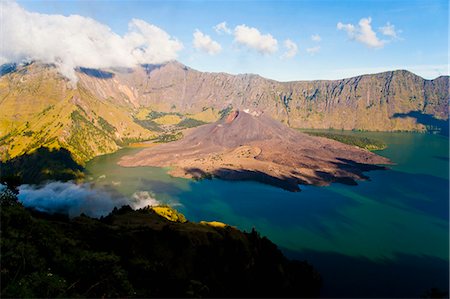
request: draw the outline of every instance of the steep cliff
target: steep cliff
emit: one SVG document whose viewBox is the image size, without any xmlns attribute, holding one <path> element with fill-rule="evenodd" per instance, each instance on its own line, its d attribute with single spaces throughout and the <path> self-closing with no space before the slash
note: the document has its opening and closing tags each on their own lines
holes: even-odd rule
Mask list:
<svg viewBox="0 0 450 299">
<path fill-rule="evenodd" d="M 239 75 L 199 72 L 175 61 L 164 65 L 148 66 L 132 70 L 110 70 L 106 79 L 100 76 L 90 76 L 84 73 L 80 75 L 80 83 L 101 98 L 108 98 L 112 94 L 122 104 L 149 107 L 155 110 L 188 113 L 195 113 L 210 107 L 220 110 L 230 106 L 240 109 L 251 108 L 262 110 L 279 120 L 288 123 L 291 127 L 373 130 L 424 130 L 426 123 L 421 123 L 415 115 L 407 116 L 410 111 L 444 120 L 448 120 L 449 78 L 445 76 L 432 80 L 426 80 L 410 72 L 402 70 L 360 76 L 341 80 L 280 82 L 249 74 Z"/>
</svg>

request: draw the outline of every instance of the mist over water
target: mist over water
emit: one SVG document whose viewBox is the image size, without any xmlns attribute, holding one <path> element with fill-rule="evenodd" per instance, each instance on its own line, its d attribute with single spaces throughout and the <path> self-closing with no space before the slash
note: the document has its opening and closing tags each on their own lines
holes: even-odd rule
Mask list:
<svg viewBox="0 0 450 299">
<path fill-rule="evenodd" d="M 92 183 L 77 184 L 70 182 L 52 182 L 43 186 L 23 185 L 19 186 L 19 192 L 18 199 L 24 206 L 52 214 L 57 213 L 66 214 L 70 217 L 75 217 L 84 214 L 91 217 L 97 218 L 108 215 L 115 207 L 128 205 L 135 209 L 139 209 L 148 206 L 154 206 L 160 204 L 157 200 L 153 198 L 148 191 L 137 191 L 128 197 L 103 189 L 96 188 Z"/>
</svg>

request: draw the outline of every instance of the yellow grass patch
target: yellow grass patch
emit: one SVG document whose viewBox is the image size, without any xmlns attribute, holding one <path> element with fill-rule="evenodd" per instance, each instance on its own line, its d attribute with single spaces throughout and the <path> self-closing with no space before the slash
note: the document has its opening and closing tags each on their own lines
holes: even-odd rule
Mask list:
<svg viewBox="0 0 450 299">
<path fill-rule="evenodd" d="M 218 227 L 223 228 L 229 226 L 226 224 L 221 222 L 215 221 L 211 221 L 209 222 L 205 221 L 201 221 L 200 224 L 204 225 L 208 225 L 214 227 Z"/>
<path fill-rule="evenodd" d="M 218 111 L 213 108 L 209 108 L 201 112 L 189 115 L 190 118 L 205 122 L 209 122 L 208 123 L 217 121 L 218 120 L 220 116 Z"/>
<path fill-rule="evenodd" d="M 154 120 L 157 123 L 161 125 L 175 125 L 179 123 L 183 119 L 177 115 L 165 115 L 163 116 L 158 118 Z"/>
<path fill-rule="evenodd" d="M 183 223 L 187 222 L 185 216 L 174 209 L 168 206 L 156 206 L 151 208 L 154 212 L 170 221 Z"/>
<path fill-rule="evenodd" d="M 147 108 L 143 108 L 139 110 L 138 113 L 136 113 L 135 117 L 140 120 L 144 120 L 146 119 L 148 115 L 152 110 Z"/>
</svg>

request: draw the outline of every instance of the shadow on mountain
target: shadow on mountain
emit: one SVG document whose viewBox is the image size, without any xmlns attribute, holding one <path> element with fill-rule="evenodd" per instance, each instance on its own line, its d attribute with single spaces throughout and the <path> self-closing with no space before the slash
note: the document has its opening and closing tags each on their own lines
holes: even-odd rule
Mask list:
<svg viewBox="0 0 450 299">
<path fill-rule="evenodd" d="M 114 77 L 114 73 L 97 69 L 95 69 L 79 67 L 77 70 L 78 71 L 91 77 L 93 77 L 101 79 L 110 79 Z"/>
<path fill-rule="evenodd" d="M 448 136 L 449 132 L 449 120 L 443 120 L 435 118 L 434 116 L 429 114 L 425 114 L 420 111 L 411 111 L 407 113 L 395 113 L 392 118 L 406 118 L 408 117 L 415 118 L 417 123 L 423 124 L 429 132 L 437 133 L 441 135 Z"/>
<path fill-rule="evenodd" d="M 70 152 L 66 149 L 62 148 L 58 149 L 50 149 L 45 147 L 41 147 L 31 153 L 19 156 L 7 161 L 0 162 L 0 182 L 3 183 L 8 182 L 16 184 L 38 184 L 46 181 L 53 180 L 67 181 L 77 179 L 83 177 L 83 167 L 76 163 L 73 159 Z"/>
<path fill-rule="evenodd" d="M 126 74 L 130 74 L 134 72 L 134 69 L 130 67 L 111 67 L 110 69 L 115 72 L 117 73 Z"/>
<path fill-rule="evenodd" d="M 5 205 L 2 195 L 1 220 L 2 234 L 1 251 L 1 295 L 6 298 L 61 297 L 71 298 L 108 297 L 133 297 L 137 298 L 188 297 L 318 297 L 321 283 L 321 277 L 310 264 L 286 259 L 276 245 L 255 231 L 246 233 L 229 226 L 220 226 L 167 219 L 150 207 L 135 211 L 127 206 L 115 210 L 105 218 L 93 219 L 82 215 L 71 220 L 67 217 L 51 215 L 23 208 L 19 203 Z"/>
<path fill-rule="evenodd" d="M 307 260 L 313 264 L 321 274 L 323 278 L 323 284 L 320 297 L 356 298 L 448 298 L 449 278 L 449 270 L 448 261 L 435 257 L 422 255 L 398 254 L 391 258 L 382 258 L 374 260 L 364 257 L 350 256 L 333 252 L 327 252 L 308 250 L 297 252 L 281 248 L 282 252 L 289 258 L 301 260 Z M 431 294 L 440 295 L 435 297 Z"/>
<path fill-rule="evenodd" d="M 0 77 L 6 75 L 15 71 L 16 71 L 17 67 L 17 64 L 15 63 L 7 63 L 0 66 Z"/>
<path fill-rule="evenodd" d="M 212 172 L 205 172 L 204 170 L 197 168 L 187 168 L 183 170 L 197 180 L 204 179 L 209 179 L 216 177 L 224 180 L 237 181 L 254 181 L 281 188 L 288 191 L 295 192 L 301 191 L 299 185 L 310 185 L 308 184 L 326 185 L 330 183 L 339 183 L 347 185 L 357 185 L 356 179 L 361 180 L 366 180 L 370 179 L 361 172 L 386 169 L 386 167 L 374 165 L 359 163 L 350 160 L 342 159 L 337 159 L 343 162 L 340 163 L 333 163 L 341 170 L 349 172 L 355 175 L 355 178 L 347 176 L 340 177 L 324 171 L 315 171 L 315 176 L 310 176 L 303 175 L 307 181 L 293 176 L 284 176 L 276 177 L 260 171 L 240 169 L 240 170 L 224 168 L 218 169 Z"/>
<path fill-rule="evenodd" d="M 186 173 L 190 174 L 193 178 L 197 180 L 204 179 L 210 179 L 216 177 L 224 180 L 237 181 L 255 181 L 284 189 L 285 190 L 293 192 L 297 192 L 300 191 L 299 185 L 299 181 L 297 178 L 284 176 L 279 178 L 277 177 L 271 176 L 263 172 L 251 170 L 237 170 L 224 168 L 211 172 L 206 172 L 201 169 L 197 168 L 188 168 L 184 169 Z"/>
<path fill-rule="evenodd" d="M 153 71 L 159 69 L 165 65 L 162 64 L 142 64 L 141 66 L 143 67 L 147 75 L 148 75 Z"/>
</svg>

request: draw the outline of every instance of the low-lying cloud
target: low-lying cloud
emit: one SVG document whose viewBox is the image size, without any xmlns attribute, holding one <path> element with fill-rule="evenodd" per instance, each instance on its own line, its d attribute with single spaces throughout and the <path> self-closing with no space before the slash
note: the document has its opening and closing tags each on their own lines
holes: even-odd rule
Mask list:
<svg viewBox="0 0 450 299">
<path fill-rule="evenodd" d="M 102 190 L 94 189 L 91 184 L 77 184 L 70 182 L 52 182 L 40 187 L 29 185 L 21 185 L 19 188 L 19 201 L 26 207 L 33 208 L 40 211 L 52 214 L 57 213 L 67 214 L 70 217 L 76 217 L 83 213 L 88 216 L 96 218 L 107 215 L 116 207 L 128 205 L 135 209 L 139 209 L 148 206 L 155 206 L 161 204 L 147 191 L 137 191 L 129 198 L 107 192 Z"/>
<path fill-rule="evenodd" d="M 55 64 L 61 73 L 73 82 L 77 81 L 75 70 L 77 67 L 94 68 L 121 67 L 131 67 L 141 64 L 157 64 L 169 61 L 177 58 L 177 54 L 183 47 L 182 43 L 158 27 L 139 19 L 132 19 L 128 25 L 128 32 L 122 36 L 115 33 L 108 26 L 90 18 L 77 15 L 63 16 L 29 12 L 13 1 L 1 1 L 0 6 L 2 13 L 1 25 L 2 31 L 2 46 L 0 50 L 0 64 L 35 60 Z"/>
</svg>

